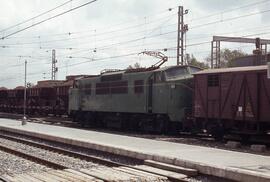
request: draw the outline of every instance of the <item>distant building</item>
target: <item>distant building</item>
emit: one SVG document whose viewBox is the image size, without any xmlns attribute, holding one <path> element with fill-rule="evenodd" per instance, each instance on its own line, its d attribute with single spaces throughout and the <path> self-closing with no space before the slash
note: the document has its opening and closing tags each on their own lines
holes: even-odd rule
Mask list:
<svg viewBox="0 0 270 182">
<path fill-rule="evenodd" d="M 270 61 L 270 54 L 266 54 L 268 55 L 261 55 L 259 58 L 258 55 L 250 55 L 237 58 L 233 60 L 232 61 L 231 67 L 240 67 L 251 66 L 262 65 L 266 65 L 268 61 L 269 63 Z"/>
</svg>

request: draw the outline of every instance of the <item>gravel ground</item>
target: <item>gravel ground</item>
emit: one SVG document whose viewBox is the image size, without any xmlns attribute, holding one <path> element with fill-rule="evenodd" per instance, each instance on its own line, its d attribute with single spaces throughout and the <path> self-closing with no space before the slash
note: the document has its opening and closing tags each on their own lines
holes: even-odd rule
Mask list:
<svg viewBox="0 0 270 182">
<path fill-rule="evenodd" d="M 25 136 L 13 135 L 12 135 L 8 133 L 8 135 L 24 139 L 31 141 L 37 142 L 43 144 L 50 145 L 48 146 L 56 147 L 75 152 L 92 156 L 98 157 L 112 161 L 117 162 L 128 165 L 136 165 L 140 164 L 140 161 L 126 157 L 107 153 L 105 152 L 88 149 L 77 147 L 72 146 L 64 144 L 48 141 L 42 140 L 35 138 Z M 0 142 L 2 140 L 1 138 Z"/>
<path fill-rule="evenodd" d="M 0 138 L 0 142 L 1 144 L 15 148 L 20 151 L 33 155 L 46 159 L 48 159 L 51 161 L 68 166 L 73 169 L 90 168 L 90 169 L 97 168 L 102 165 L 100 165 L 66 156 L 61 155 L 53 152 L 48 151 L 34 147 L 4 139 Z M 60 145 L 57 143 L 45 141 L 37 139 L 34 140 L 34 141 L 46 144 L 52 146 L 60 147 L 69 150 L 85 154 L 92 155 L 112 160 L 117 162 L 124 163 L 129 165 L 133 165 L 138 164 L 138 161 L 124 157 L 122 157 L 111 155 L 106 154 L 106 153 L 83 149 L 71 147 L 66 145 Z M 205 176 L 197 176 L 199 177 L 189 179 L 190 182 L 231 182 L 231 181 L 223 179 L 213 177 Z M 17 137 L 27 139 L 33 141 L 33 139 L 33 138 L 24 137 L 20 136 L 14 136 Z M 40 168 L 33 167 L 34 172 L 37 171 L 38 173 L 39 169 Z M 166 138 L 162 138 L 163 140 L 165 139 L 166 141 Z M 2 162 L 0 165 L 4 165 Z M 1 175 L 1 171 L 0 169 L 0 173 Z"/>
<path fill-rule="evenodd" d="M 79 159 L 71 157 L 70 157 L 56 153 L 42 149 L 19 143 L 4 139 L 0 138 L 0 143 L 3 145 L 14 148 L 18 151 L 19 151 L 36 156 L 47 160 L 61 164 L 66 166 L 72 169 L 78 169 L 76 170 L 83 168 L 91 168 L 101 166 L 99 165 L 94 163 Z"/>
<path fill-rule="evenodd" d="M 11 154 L 0 151 L 0 176 L 6 174 L 10 175 L 17 174 L 22 174 L 28 172 L 40 172 L 49 170 L 49 168 L 24 159 Z"/>
</svg>

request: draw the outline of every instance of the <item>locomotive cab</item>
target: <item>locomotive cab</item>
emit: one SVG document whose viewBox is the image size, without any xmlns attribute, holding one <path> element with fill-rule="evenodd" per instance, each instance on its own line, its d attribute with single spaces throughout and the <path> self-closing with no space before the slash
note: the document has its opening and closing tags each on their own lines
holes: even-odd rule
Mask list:
<svg viewBox="0 0 270 182">
<path fill-rule="evenodd" d="M 174 67 L 170 68 L 165 71 L 166 78 L 166 82 L 169 84 L 170 92 L 170 96 L 169 100 L 171 105 L 167 108 L 171 109 L 171 120 L 180 121 L 185 121 L 187 117 L 191 115 L 192 106 L 193 86 L 193 76 L 192 74 L 201 70 L 200 68 L 189 66 L 182 66 L 178 67 Z"/>
<path fill-rule="evenodd" d="M 173 67 L 168 67 L 161 70 L 157 70 L 154 74 L 154 80 L 152 92 L 153 96 L 152 103 L 152 113 L 165 113 L 166 117 L 168 117 L 169 123 L 169 129 L 170 131 L 178 129 L 183 129 L 186 121 L 191 117 L 192 113 L 192 108 L 193 86 L 193 76 L 192 74 L 201 70 L 200 68 L 189 66 L 171 66 Z"/>
</svg>

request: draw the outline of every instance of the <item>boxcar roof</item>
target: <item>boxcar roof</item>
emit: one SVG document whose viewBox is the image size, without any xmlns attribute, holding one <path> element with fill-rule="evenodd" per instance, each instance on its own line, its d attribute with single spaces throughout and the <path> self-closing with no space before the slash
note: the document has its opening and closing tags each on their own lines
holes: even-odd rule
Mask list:
<svg viewBox="0 0 270 182">
<path fill-rule="evenodd" d="M 263 65 L 259 66 L 254 66 L 240 67 L 226 68 L 210 69 L 204 70 L 194 73 L 194 75 L 205 74 L 219 73 L 234 72 L 241 72 L 252 71 L 256 71 L 267 70 L 267 65 Z"/>
</svg>

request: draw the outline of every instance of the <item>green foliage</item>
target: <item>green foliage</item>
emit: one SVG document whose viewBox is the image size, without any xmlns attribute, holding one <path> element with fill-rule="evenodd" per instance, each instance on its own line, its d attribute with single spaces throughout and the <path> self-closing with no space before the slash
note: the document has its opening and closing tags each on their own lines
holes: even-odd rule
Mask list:
<svg viewBox="0 0 270 182">
<path fill-rule="evenodd" d="M 134 65 L 130 65 L 126 68 L 129 69 L 133 69 L 142 68 L 142 67 L 137 61 Z"/>
<path fill-rule="evenodd" d="M 193 56 L 195 55 L 191 54 L 191 57 L 188 53 L 185 57 L 186 60 L 189 66 L 190 65 L 195 66 L 200 68 L 205 69 L 209 68 L 208 64 L 203 62 L 197 61 L 197 59 Z"/>
<path fill-rule="evenodd" d="M 244 52 L 241 50 L 235 50 L 223 49 L 221 52 L 221 66 L 228 67 L 230 67 L 232 65 L 232 61 L 235 59 L 239 57 L 247 56 L 248 54 Z"/>
<path fill-rule="evenodd" d="M 241 50 L 232 50 L 225 48 L 220 51 L 220 65 L 221 63 L 220 67 L 222 68 L 231 67 L 232 64 L 234 59 L 238 58 L 239 57 L 247 56 L 248 54 L 244 52 Z M 211 55 L 210 55 L 204 59 L 207 61 L 210 65 L 211 59 Z"/>
</svg>

